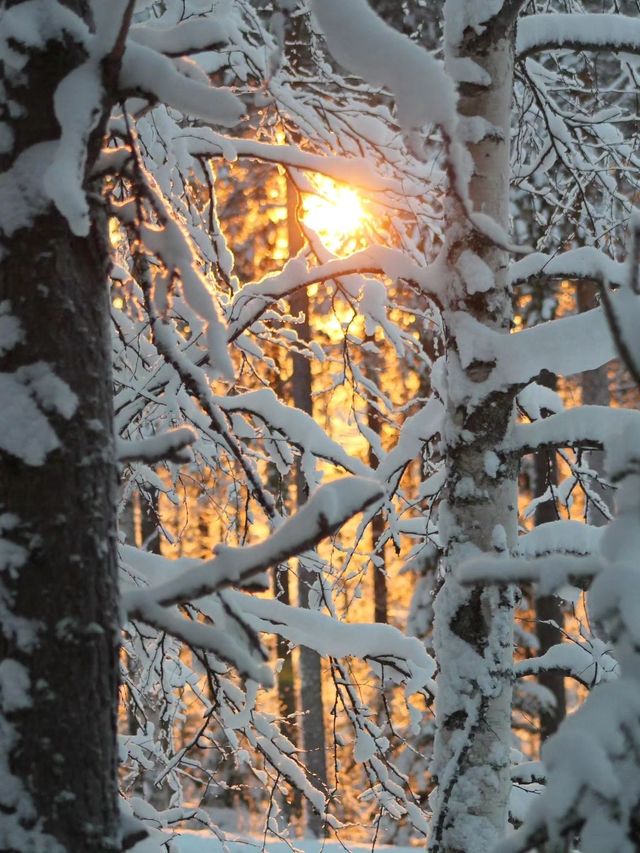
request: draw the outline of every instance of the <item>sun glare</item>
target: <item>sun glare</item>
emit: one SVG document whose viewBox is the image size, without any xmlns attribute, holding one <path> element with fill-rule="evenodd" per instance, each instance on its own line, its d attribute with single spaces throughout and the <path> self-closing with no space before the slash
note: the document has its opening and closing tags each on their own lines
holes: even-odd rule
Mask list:
<svg viewBox="0 0 640 853">
<path fill-rule="evenodd" d="M 322 176 L 315 176 L 313 182 L 318 194 L 304 194 L 302 222 L 316 232 L 329 250 L 336 254 L 352 251 L 363 243 L 365 238 L 365 227 L 368 216 L 362 201 L 356 190 L 344 185 L 338 184 L 329 178 Z"/>
</svg>

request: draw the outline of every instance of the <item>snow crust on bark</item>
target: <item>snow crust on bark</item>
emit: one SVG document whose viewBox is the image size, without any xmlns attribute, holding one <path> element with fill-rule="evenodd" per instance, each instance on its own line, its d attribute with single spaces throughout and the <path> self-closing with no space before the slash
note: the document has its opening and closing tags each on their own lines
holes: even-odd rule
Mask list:
<svg viewBox="0 0 640 853">
<path fill-rule="evenodd" d="M 443 429 L 446 442 L 447 492 L 439 514 L 440 533 L 445 554 L 435 606 L 434 646 L 438 662 L 436 714 L 437 724 L 432 770 L 438 782 L 432 798 L 433 816 L 429 850 L 433 853 L 486 853 L 504 833 L 511 784 L 510 773 L 512 660 L 514 591 L 509 586 L 461 587 L 453 572 L 460 563 L 477 553 L 498 555 L 517 546 L 515 468 L 505 461 L 487 465 L 487 457 L 512 427 L 513 391 L 504 392 L 492 372 L 500 370 L 500 361 L 484 352 L 472 360 L 464 354 L 476 342 L 476 331 L 498 341 L 508 336 L 511 317 L 506 252 L 494 243 L 465 216 L 458 200 L 451 198 L 447 205 L 446 249 L 450 268 L 445 315 L 448 339 L 443 386 L 446 408 Z M 509 135 L 512 89 L 513 45 L 510 28 L 491 18 L 503 4 L 481 5 L 472 13 L 471 4 L 465 5 L 466 13 L 478 18 L 460 23 L 460 2 L 445 6 L 447 58 L 465 57 L 481 67 L 490 83 L 461 89 L 459 112 L 468 117 L 478 117 L 495 128 L 493 135 L 467 147 L 474 166 L 468 192 L 475 209 L 495 221 L 502 231 L 508 227 L 509 179 Z M 470 317 L 469 325 L 456 322 L 460 316 Z M 469 263 L 469 250 L 479 259 Z"/>
</svg>

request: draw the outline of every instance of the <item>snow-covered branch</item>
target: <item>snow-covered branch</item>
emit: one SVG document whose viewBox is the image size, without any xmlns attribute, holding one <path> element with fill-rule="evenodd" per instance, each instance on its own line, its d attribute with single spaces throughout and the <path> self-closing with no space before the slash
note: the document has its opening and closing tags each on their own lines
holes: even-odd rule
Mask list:
<svg viewBox="0 0 640 853">
<path fill-rule="evenodd" d="M 249 623 L 256 631 L 278 634 L 297 646 L 303 645 L 313 649 L 323 656 L 338 658 L 353 656 L 370 662 L 377 672 L 390 681 L 405 680 L 409 693 L 424 690 L 433 695 L 435 687 L 432 681 L 435 670 L 435 663 L 417 638 L 404 636 L 396 627 L 384 624 L 368 625 L 342 622 L 319 612 L 294 607 L 275 601 L 249 596 L 243 593 L 231 591 L 223 594 L 235 602 Z"/>
<path fill-rule="evenodd" d="M 292 295 L 295 291 L 310 285 L 352 275 L 376 274 L 385 275 L 395 280 L 402 279 L 416 281 L 425 292 L 430 292 L 434 298 L 438 295 L 428 267 L 418 267 L 401 251 L 389 247 L 372 246 L 354 253 L 346 258 L 334 258 L 317 266 L 308 267 L 303 259 L 297 258 L 288 261 L 281 272 L 270 275 L 259 281 L 246 284 L 237 294 L 231 306 L 228 336 L 230 342 L 235 340 L 261 316 L 274 301 Z"/>
<path fill-rule="evenodd" d="M 553 594 L 567 584 L 578 587 L 585 587 L 601 568 L 602 563 L 598 555 L 579 557 L 560 553 L 531 559 L 519 557 L 506 557 L 483 555 L 462 563 L 455 574 L 463 585 L 469 585 L 485 583 L 536 582 L 541 595 Z"/>
<path fill-rule="evenodd" d="M 130 41 L 125 50 L 121 66 L 119 83 L 123 96 L 141 95 L 152 103 L 159 102 L 188 114 L 211 122 L 215 125 L 234 126 L 239 122 L 245 111 L 242 101 L 231 92 L 220 88 L 213 88 L 206 79 L 192 79 L 179 72 L 172 60 L 144 45 Z"/>
<path fill-rule="evenodd" d="M 523 58 L 531 53 L 552 50 L 577 51 L 600 51 L 607 50 L 617 53 L 640 54 L 640 22 L 638 18 L 620 14 L 550 13 L 529 15 L 520 19 L 518 24 L 516 50 L 519 57 Z"/>
<path fill-rule="evenodd" d="M 581 406 L 583 407 L 566 410 L 529 424 L 518 424 L 514 426 L 509 437 L 504 444 L 504 451 L 521 455 L 545 448 L 570 447 L 600 449 L 608 449 L 618 439 L 620 432 L 630 426 L 640 424 L 640 411 L 627 409 L 615 409 L 602 406 Z"/>
<path fill-rule="evenodd" d="M 531 280 L 548 278 L 581 281 L 601 281 L 616 286 L 624 285 L 628 279 L 628 267 L 623 263 L 614 261 L 603 252 L 593 247 L 587 246 L 554 255 L 535 252 L 511 264 L 509 274 L 511 284 L 517 286 Z"/>
<path fill-rule="evenodd" d="M 116 443 L 116 455 L 119 463 L 128 463 L 136 461 L 142 461 L 150 464 L 164 460 L 180 463 L 190 462 L 192 458 L 190 447 L 196 440 L 196 433 L 188 427 L 180 427 L 152 437 L 140 439 L 127 439 L 117 438 Z"/>
<path fill-rule="evenodd" d="M 336 532 L 346 521 L 382 496 L 380 486 L 372 480 L 360 477 L 346 477 L 321 486 L 298 512 L 287 520 L 265 542 L 242 548 L 217 545 L 213 560 L 183 559 L 179 565 L 185 570 L 176 577 L 152 588 L 129 592 L 124 595 L 124 606 L 133 615 L 145 601 L 166 606 L 197 599 L 231 585 L 242 585 L 261 572 L 315 546 L 319 541 Z"/>
</svg>

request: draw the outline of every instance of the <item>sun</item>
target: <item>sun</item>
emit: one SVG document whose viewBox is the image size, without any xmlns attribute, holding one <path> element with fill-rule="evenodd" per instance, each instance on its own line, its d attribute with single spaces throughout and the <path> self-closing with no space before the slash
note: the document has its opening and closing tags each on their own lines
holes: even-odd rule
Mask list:
<svg viewBox="0 0 640 853">
<path fill-rule="evenodd" d="M 352 251 L 362 245 L 365 241 L 368 214 L 361 198 L 355 189 L 337 183 L 325 176 L 314 176 L 312 181 L 316 190 L 314 194 L 305 193 L 302 205 L 302 222 L 317 233 L 327 249 L 336 255 Z"/>
</svg>

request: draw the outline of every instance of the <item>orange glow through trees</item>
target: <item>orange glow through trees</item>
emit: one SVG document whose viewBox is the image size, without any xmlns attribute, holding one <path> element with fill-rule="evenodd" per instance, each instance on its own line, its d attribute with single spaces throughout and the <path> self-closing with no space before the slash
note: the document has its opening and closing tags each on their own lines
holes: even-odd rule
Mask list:
<svg viewBox="0 0 640 853">
<path fill-rule="evenodd" d="M 302 223 L 316 232 L 328 250 L 336 254 L 350 253 L 365 243 L 365 233 L 368 214 L 357 191 L 345 185 L 338 184 L 328 177 L 317 175 L 312 180 L 318 194 L 305 194 L 303 200 Z"/>
</svg>

